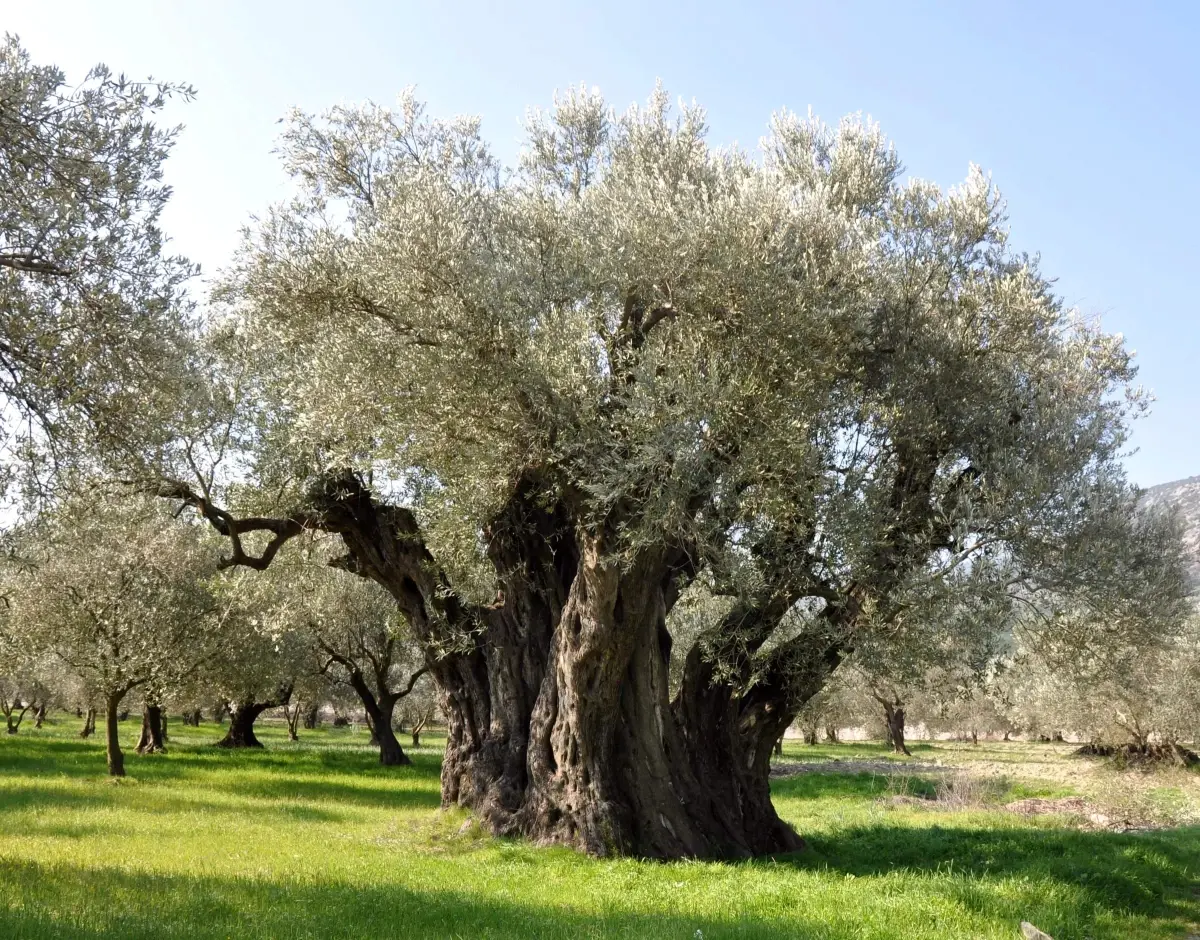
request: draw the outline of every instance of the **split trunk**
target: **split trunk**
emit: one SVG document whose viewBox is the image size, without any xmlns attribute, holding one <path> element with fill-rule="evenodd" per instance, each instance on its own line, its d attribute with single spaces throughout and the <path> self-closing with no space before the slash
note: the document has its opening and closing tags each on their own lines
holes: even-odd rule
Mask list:
<svg viewBox="0 0 1200 940">
<path fill-rule="evenodd" d="M 326 512 L 325 524 L 342 535 L 349 552 L 338 564 L 388 588 L 428 648 L 440 644 L 449 628 L 459 640 L 457 651 L 429 658 L 448 724 L 442 775 L 442 802 L 469 807 L 493 831 L 572 845 L 596 855 L 735 858 L 797 850 L 802 840 L 777 815 L 770 801 L 769 764 L 772 749 L 802 704 L 768 681 L 745 695 L 722 683 L 695 649 L 689 658 L 690 676 L 674 702 L 669 698 L 668 667 L 672 640 L 664 620 L 677 595 L 683 553 L 651 550 L 623 566 L 607 556 L 603 538 L 580 531 L 556 509 L 516 500 L 489 530 L 489 555 L 499 577 L 503 598 L 486 608 L 469 607 L 449 588 L 408 510 L 377 505 L 351 485 Z"/>
</svg>

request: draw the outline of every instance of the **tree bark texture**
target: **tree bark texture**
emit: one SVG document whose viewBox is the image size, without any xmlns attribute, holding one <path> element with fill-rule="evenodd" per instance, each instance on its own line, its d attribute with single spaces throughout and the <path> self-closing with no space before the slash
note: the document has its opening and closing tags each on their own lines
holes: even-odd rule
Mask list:
<svg viewBox="0 0 1200 940">
<path fill-rule="evenodd" d="M 392 691 L 375 693 L 369 686 L 360 670 L 352 669 L 349 675 L 350 683 L 363 705 L 372 736 L 371 742 L 380 748 L 380 765 L 385 766 L 408 766 L 412 761 L 404 751 L 392 728 L 392 720 L 395 706 L 402 696 Z"/>
<path fill-rule="evenodd" d="M 442 771 L 442 803 L 467 807 L 493 832 L 570 845 L 596 855 L 735 858 L 797 850 L 803 842 L 777 815 L 769 797 L 771 751 L 804 703 L 819 690 L 846 648 L 835 631 L 857 616 L 858 600 L 852 596 L 828 607 L 827 632 L 805 633 L 758 654 L 803 591 L 774 589 L 741 601 L 715 632 L 729 661 L 721 671 L 697 647 L 689 652 L 679 693 L 671 698 L 668 678 L 672 639 L 665 620 L 685 581 L 695 573 L 689 545 L 660 544 L 617 562 L 613 529 L 580 524 L 564 504 L 523 481 L 484 533 L 500 591 L 491 605 L 472 604 L 458 595 L 428 549 L 411 510 L 375 502 L 356 477 L 327 479 L 311 493 L 302 518 L 237 521 L 188 494 L 223 534 L 265 530 L 276 534 L 261 557 L 246 556 L 235 537 L 233 563 L 265 568 L 280 543 L 309 527 L 341 535 L 347 551 L 334 565 L 378 583 L 390 592 L 426 651 L 426 664 L 440 691 L 447 735 Z M 382 739 L 390 729 L 390 716 L 373 722 Z"/>
<path fill-rule="evenodd" d="M 160 706 L 152 704 L 145 704 L 143 710 L 141 732 L 135 750 L 137 754 L 165 753 L 164 715 Z"/>
<path fill-rule="evenodd" d="M 889 702 L 884 701 L 885 716 L 890 743 L 894 752 L 912 756 L 906 744 L 905 733 L 906 715 L 904 706 L 897 700 Z"/>
<path fill-rule="evenodd" d="M 88 708 L 84 717 L 84 725 L 79 734 L 81 738 L 86 738 L 93 734 L 95 730 L 96 708 Z"/>
<path fill-rule="evenodd" d="M 456 650 L 429 659 L 448 722 L 442 776 L 443 803 L 468 807 L 495 832 L 576 846 L 595 855 L 627 854 L 650 857 L 741 857 L 799 849 L 802 840 L 775 813 L 769 794 L 769 764 L 772 747 L 838 660 L 831 644 L 780 646 L 753 687 L 744 691 L 716 681 L 713 666 L 693 650 L 678 697 L 669 699 L 668 670 L 671 638 L 664 621 L 676 594 L 685 551 L 651 550 L 624 567 L 606 557 L 604 537 L 581 530 L 556 506 L 548 508 L 534 500 L 514 500 L 488 530 L 488 549 L 502 592 L 495 604 L 471 608 L 456 597 L 426 547 L 410 511 L 374 505 L 363 493 L 350 493 L 326 513 L 324 524 L 341 533 L 349 552 L 340 565 L 386 586 L 425 643 L 439 644 L 448 625 L 459 639 Z M 791 603 L 786 597 L 738 616 L 761 620 L 760 646 Z"/>
<path fill-rule="evenodd" d="M 291 687 L 279 691 L 275 698 L 265 701 L 246 701 L 231 703 L 228 708 L 230 721 L 226 734 L 220 741 L 216 742 L 216 746 L 226 748 L 259 748 L 263 746 L 256 736 L 254 730 L 254 725 L 258 717 L 264 712 L 272 708 L 280 707 L 290 701 Z"/>
</svg>

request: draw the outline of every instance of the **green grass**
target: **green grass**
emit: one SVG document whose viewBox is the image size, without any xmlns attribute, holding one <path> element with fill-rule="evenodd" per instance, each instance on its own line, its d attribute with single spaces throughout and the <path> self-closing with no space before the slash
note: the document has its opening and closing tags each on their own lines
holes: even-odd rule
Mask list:
<svg viewBox="0 0 1200 940">
<path fill-rule="evenodd" d="M 262 728 L 265 752 L 235 754 L 210 747 L 217 728 L 189 729 L 173 722 L 170 754 L 127 758 L 128 779 L 104 778 L 102 743 L 75 738 L 76 721 L 65 717 L 58 724 L 0 741 L 0 937 L 41 938 L 527 937 L 800 938 L 1017 938 L 1019 920 L 1029 919 L 1058 940 L 1185 937 L 1200 918 L 1200 829 L 1124 834 L 1077 831 L 1054 819 L 1026 820 L 996 809 L 944 812 L 887 803 L 897 782 L 880 774 L 806 774 L 777 781 L 776 804 L 808 840 L 807 850 L 790 857 L 735 864 L 592 860 L 567 850 L 487 838 L 462 813 L 438 811 L 438 739 L 415 751 L 413 768 L 383 770 L 362 734 L 339 728 L 303 733 L 300 744 L 289 744 L 278 726 Z M 885 753 L 874 745 L 789 746 L 786 759 L 880 759 Z M 1007 795 L 1043 795 L 1039 785 L 1016 780 Z M 943 756 L 940 748 L 921 744 L 916 759 Z M 1021 745 L 991 745 L 989 750 L 1017 754 Z M 137 727 L 128 721 L 122 739 L 132 743 Z"/>
</svg>

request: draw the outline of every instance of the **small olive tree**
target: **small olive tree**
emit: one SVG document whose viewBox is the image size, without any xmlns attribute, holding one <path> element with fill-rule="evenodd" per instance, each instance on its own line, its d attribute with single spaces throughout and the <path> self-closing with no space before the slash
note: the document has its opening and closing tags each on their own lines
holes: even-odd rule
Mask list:
<svg viewBox="0 0 1200 940">
<path fill-rule="evenodd" d="M 28 648 L 54 656 L 94 690 L 106 711 L 108 770 L 114 777 L 124 775 L 124 761 L 118 735 L 118 712 L 127 694 L 148 685 L 171 687 L 210 658 L 219 642 L 223 615 L 208 586 L 215 569 L 211 549 L 196 526 L 172 518 L 162 507 L 137 499 L 106 501 L 71 499 L 20 534 L 18 542 L 26 568 L 10 579 L 11 623 Z"/>
</svg>

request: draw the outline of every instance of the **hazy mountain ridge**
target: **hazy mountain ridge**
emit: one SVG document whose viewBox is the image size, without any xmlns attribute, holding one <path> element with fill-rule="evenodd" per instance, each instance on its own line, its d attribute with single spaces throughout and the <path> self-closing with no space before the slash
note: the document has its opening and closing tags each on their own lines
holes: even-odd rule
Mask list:
<svg viewBox="0 0 1200 940">
<path fill-rule="evenodd" d="M 1200 476 L 1193 476 L 1188 478 L 1162 484 L 1146 489 L 1143 498 L 1143 503 L 1148 506 L 1169 504 L 1177 507 L 1185 523 L 1185 541 L 1191 553 L 1192 561 L 1190 568 L 1193 580 L 1200 584 Z"/>
</svg>

